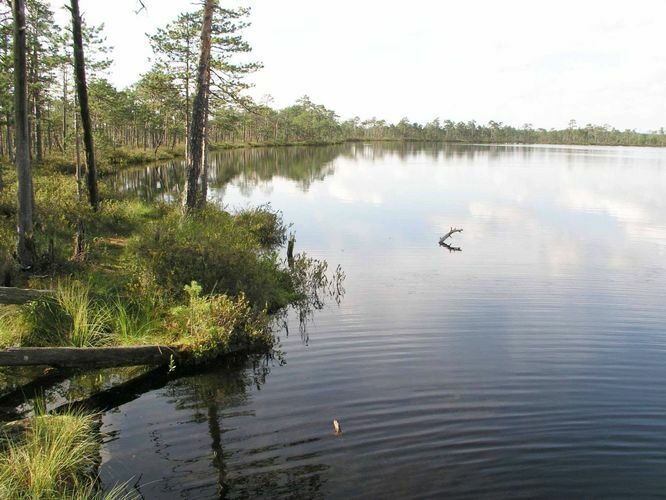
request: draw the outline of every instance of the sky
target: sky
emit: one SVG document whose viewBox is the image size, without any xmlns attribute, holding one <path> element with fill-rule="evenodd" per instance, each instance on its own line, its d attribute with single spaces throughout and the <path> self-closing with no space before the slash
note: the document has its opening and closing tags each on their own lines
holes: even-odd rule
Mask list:
<svg viewBox="0 0 666 500">
<path fill-rule="evenodd" d="M 271 94 L 274 106 L 285 107 L 304 95 L 336 111 L 342 117 L 381 118 L 393 123 L 403 118 L 424 123 L 436 118 L 485 123 L 492 120 L 518 126 L 528 123 L 535 127 L 565 128 L 573 118 L 580 127 L 590 123 L 647 131 L 666 127 L 666 56 L 663 51 L 666 28 L 666 3 L 662 0 L 636 0 L 632 2 L 609 0 L 528 0 L 412 0 L 408 2 L 393 0 L 222 0 L 223 5 L 251 7 L 250 26 L 243 34 L 253 48 L 253 58 L 265 66 L 249 80 L 255 85 L 249 94 L 258 99 Z M 136 14 L 139 0 L 80 0 L 80 8 L 87 22 L 105 24 L 108 42 L 114 47 L 114 63 L 107 77 L 120 88 L 131 84 L 150 68 L 151 53 L 145 34 L 173 20 L 180 12 L 192 10 L 198 5 L 190 0 L 143 0 L 147 8 Z M 68 22 L 62 0 L 50 0 L 60 23 Z"/>
</svg>

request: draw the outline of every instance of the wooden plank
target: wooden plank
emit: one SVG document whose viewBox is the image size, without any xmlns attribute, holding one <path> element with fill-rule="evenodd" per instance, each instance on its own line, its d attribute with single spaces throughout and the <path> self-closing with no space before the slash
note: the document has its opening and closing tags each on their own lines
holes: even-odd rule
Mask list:
<svg viewBox="0 0 666 500">
<path fill-rule="evenodd" d="M 177 359 L 181 353 L 175 349 L 165 346 L 152 345 L 148 346 L 108 347 L 85 348 L 67 347 L 34 347 L 12 348 L 0 351 L 0 366 L 24 366 L 45 365 L 63 368 L 94 368 L 141 365 L 155 365 L 168 363 L 172 355 Z"/>
<path fill-rule="evenodd" d="M 0 304 L 5 305 L 13 304 L 15 305 L 19 305 L 44 297 L 50 296 L 54 294 L 53 290 L 26 289 L 11 287 L 0 287 Z"/>
</svg>

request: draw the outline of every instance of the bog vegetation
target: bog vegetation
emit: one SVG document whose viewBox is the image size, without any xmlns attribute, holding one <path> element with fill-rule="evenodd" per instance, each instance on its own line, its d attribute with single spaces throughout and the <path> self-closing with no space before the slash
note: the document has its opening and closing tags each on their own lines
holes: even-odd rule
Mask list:
<svg viewBox="0 0 666 500">
<path fill-rule="evenodd" d="M 71 25 L 59 27 L 46 0 L 15 0 L 0 4 L 0 285 L 55 289 L 55 295 L 22 306 L 0 308 L 0 346 L 61 346 L 84 347 L 154 344 L 177 346 L 191 353 L 194 363 L 207 361 L 231 350 L 269 350 L 276 342 L 270 325 L 290 304 L 299 306 L 302 318 L 321 306 L 324 292 L 341 296 L 344 274 L 339 267 L 329 276 L 327 264 L 302 255 L 284 256 L 288 228 L 278 211 L 268 206 L 232 213 L 207 204 L 208 149 L 241 146 L 333 143 L 359 140 L 666 145 L 664 130 L 645 133 L 594 125 L 578 126 L 573 120 L 565 130 L 542 130 L 527 124 L 518 128 L 493 121 L 487 124 L 435 119 L 423 125 L 404 119 L 393 125 L 377 118 L 341 120 L 334 111 L 305 97 L 284 109 L 273 108 L 269 97 L 257 104 L 243 93 L 248 87 L 247 76 L 260 69 L 243 37 L 250 13 L 246 8 L 223 8 L 218 0 L 205 0 L 200 8 L 184 13 L 146 38 L 154 53 L 153 64 L 131 87 L 117 88 L 108 80 L 109 48 L 104 37 L 104 27 L 86 24 L 80 13 L 79 0 L 68 0 Z M 91 415 L 72 413 L 55 416 L 36 411 L 20 432 L 7 435 L 0 445 L 0 496 L 10 498 L 87 498 L 98 494 L 91 463 L 95 463 L 99 448 Z M 115 192 L 104 178 L 125 165 L 177 157 L 186 157 L 185 181 L 180 203 L 145 202 Z"/>
</svg>

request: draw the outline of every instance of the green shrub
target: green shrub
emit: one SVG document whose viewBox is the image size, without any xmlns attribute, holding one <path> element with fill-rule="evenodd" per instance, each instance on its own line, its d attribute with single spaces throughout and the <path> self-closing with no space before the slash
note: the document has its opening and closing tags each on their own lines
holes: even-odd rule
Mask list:
<svg viewBox="0 0 666 500">
<path fill-rule="evenodd" d="M 236 223 L 235 218 L 228 213 L 213 206 L 209 206 L 184 218 L 177 208 L 159 221 L 146 225 L 139 235 L 130 241 L 127 257 L 128 263 L 136 263 L 136 276 L 147 276 L 158 286 L 174 296 L 182 296 L 183 286 L 195 280 L 201 285 L 204 294 L 217 293 L 237 296 L 243 292 L 249 301 L 260 309 L 267 308 L 274 310 L 288 304 L 294 294 L 288 272 L 282 268 L 275 252 L 261 244 L 258 236 L 246 228 L 244 223 Z M 276 234 L 271 237 L 264 235 L 264 240 L 278 241 L 282 239 L 284 228 L 280 225 L 275 228 Z"/>
<path fill-rule="evenodd" d="M 287 228 L 284 223 L 281 212 L 272 210 L 269 204 L 257 207 L 245 209 L 235 214 L 234 218 L 235 224 L 249 232 L 263 248 L 270 249 L 274 249 L 284 245 L 286 241 Z"/>
<path fill-rule="evenodd" d="M 273 338 L 268 325 L 268 317 L 265 311 L 256 313 L 242 293 L 236 300 L 224 295 L 201 296 L 202 288 L 195 280 L 183 288 L 188 297 L 188 305 L 172 308 L 169 328 L 175 340 L 191 349 L 197 362 L 215 357 L 233 348 L 254 349 L 265 349 L 272 346 Z"/>
</svg>

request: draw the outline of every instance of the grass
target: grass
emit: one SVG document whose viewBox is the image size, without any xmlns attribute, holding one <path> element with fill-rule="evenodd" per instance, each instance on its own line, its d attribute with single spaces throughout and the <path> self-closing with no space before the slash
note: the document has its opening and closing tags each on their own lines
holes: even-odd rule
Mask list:
<svg viewBox="0 0 666 500">
<path fill-rule="evenodd" d="M 0 348 L 5 348 L 21 345 L 21 329 L 17 324 L 18 312 L 18 308 L 14 306 L 0 306 Z"/>
<path fill-rule="evenodd" d="M 0 308 L 0 346 L 83 346 L 168 344 L 189 351 L 194 363 L 208 361 L 241 345 L 250 350 L 270 350 L 275 340 L 269 324 L 269 312 L 276 312 L 288 304 L 305 300 L 312 283 L 326 284 L 321 275 L 327 270 L 310 259 L 300 259 L 290 270 L 277 253 L 285 243 L 287 229 L 280 213 L 266 206 L 231 214 L 213 205 L 184 218 L 179 207 L 124 198 L 100 181 L 102 201 L 99 212 L 93 212 L 84 200 L 78 202 L 71 164 L 64 158 L 36 166 L 33 177 L 37 211 L 35 219 L 35 242 L 40 255 L 31 275 L 11 271 L 15 231 L 16 178 L 12 168 L 3 170 L 5 186 L 0 192 L 0 275 L 9 274 L 13 286 L 55 289 L 56 295 L 20 306 Z M 92 416 L 73 412 L 58 416 L 38 413 L 27 422 L 25 433 L 8 435 L 0 444 L 0 498 L 109 498 L 128 498 L 121 486 L 103 495 L 94 480 L 93 469 L 98 460 L 99 446 Z M 72 260 L 72 238 L 80 221 L 86 229 L 86 257 Z M 146 161 L 145 154 L 114 151 L 119 156 L 105 160 L 125 164 Z"/>
<path fill-rule="evenodd" d="M 101 441 L 95 420 L 95 416 L 75 410 L 69 410 L 65 413 L 57 415 L 46 414 L 43 409 L 37 408 L 34 415 L 26 421 L 20 422 L 18 428 L 5 434 L 0 445 L 0 498 L 23 499 L 94 499 L 115 500 L 135 498 L 135 496 L 125 492 L 125 485 L 118 486 L 106 493 L 101 492 L 95 474 L 96 467 L 100 460 L 100 449 Z"/>
<path fill-rule="evenodd" d="M 92 298 L 89 285 L 75 280 L 64 280 L 56 284 L 54 297 L 40 299 L 27 304 L 21 308 L 21 320 L 18 327 L 23 329 L 22 344 L 41 347 L 48 346 L 94 347 L 108 344 L 111 331 L 111 315 L 109 309 L 103 304 Z"/>
<path fill-rule="evenodd" d="M 97 306 L 90 296 L 90 288 L 83 283 L 75 281 L 68 281 L 56 287 L 56 296 L 55 300 L 71 323 L 69 330 L 65 336 L 69 345 L 76 347 L 92 347 L 104 344 L 109 333 L 108 324 L 110 320 L 110 313 L 105 307 Z"/>
<path fill-rule="evenodd" d="M 200 359 L 223 353 L 232 340 L 237 341 L 245 335 L 248 345 L 271 347 L 265 316 L 296 302 L 302 304 L 311 294 L 320 301 L 307 283 L 324 282 L 315 262 L 306 258 L 290 269 L 279 255 L 286 239 L 287 228 L 280 213 L 267 205 L 232 213 L 211 205 L 184 218 L 177 204 L 150 203 L 118 195 L 102 179 L 100 186 L 102 201 L 99 212 L 93 212 L 84 201 L 77 201 L 75 181 L 72 176 L 59 173 L 55 167 L 36 166 L 34 177 L 36 208 L 35 239 L 39 254 L 33 275 L 15 272 L 12 281 L 15 286 L 56 289 L 55 297 L 36 301 L 14 309 L 0 312 L 0 346 L 69 346 L 82 347 L 159 344 L 181 345 L 196 351 Z M 10 262 L 15 230 L 15 214 L 9 213 L 15 204 L 16 175 L 8 169 L 5 176 L 5 188 L 0 193 L 0 208 L 10 214 L 0 218 L 0 262 Z M 72 259 L 72 242 L 79 220 L 85 227 L 86 252 L 84 259 Z M 192 307 L 197 304 L 199 317 L 184 321 L 181 311 Z M 194 280 L 202 289 L 194 299 L 185 290 Z M 191 330 L 196 318 L 200 325 L 196 336 Z"/>
<path fill-rule="evenodd" d="M 135 302 L 125 301 L 120 297 L 117 297 L 111 307 L 111 313 L 113 324 L 113 329 L 115 336 L 114 341 L 119 345 L 136 345 L 147 344 L 153 340 L 159 333 L 159 319 L 153 310 L 145 304 Z"/>
</svg>

